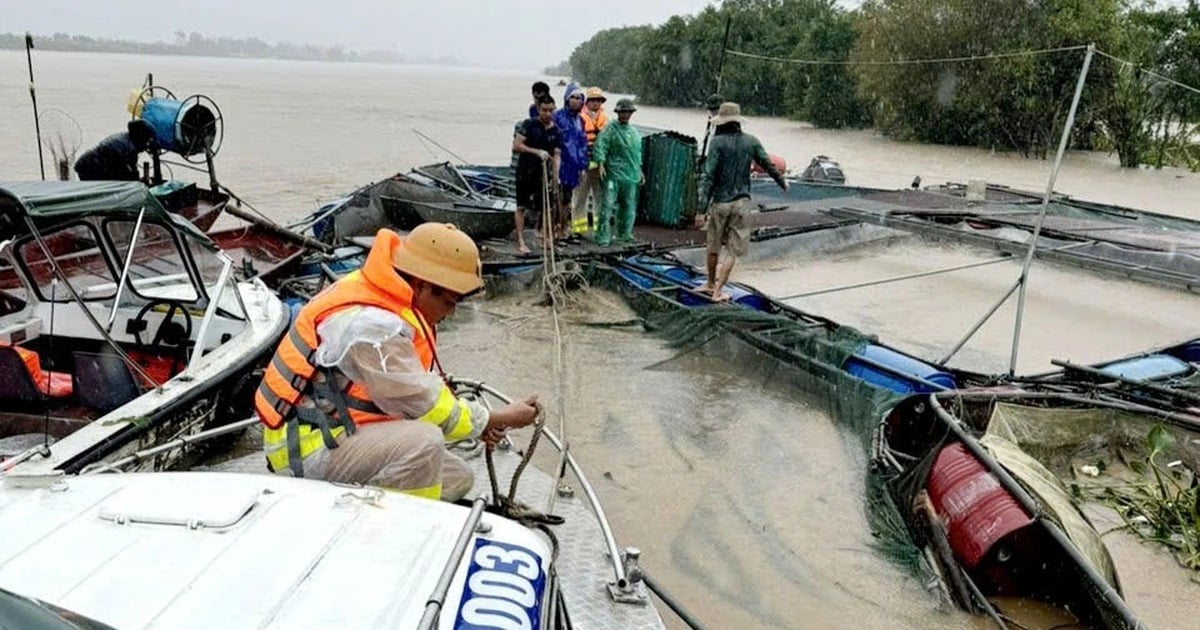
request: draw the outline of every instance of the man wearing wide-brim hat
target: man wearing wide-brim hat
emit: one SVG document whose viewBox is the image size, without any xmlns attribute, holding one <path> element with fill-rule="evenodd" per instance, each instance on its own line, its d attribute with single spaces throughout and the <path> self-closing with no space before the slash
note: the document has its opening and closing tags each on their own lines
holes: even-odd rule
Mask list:
<svg viewBox="0 0 1200 630">
<path fill-rule="evenodd" d="M 603 189 L 597 169 L 588 168 L 584 173 L 572 199 L 572 233 L 584 233 L 593 227 L 595 214 L 599 213 L 603 204 Z M 589 87 L 585 93 L 585 107 L 580 113 L 588 143 L 589 161 L 597 138 L 609 122 L 607 114 L 604 110 L 603 106 L 607 99 L 600 87 Z M 589 196 L 591 200 L 591 210 L 588 206 Z"/>
<path fill-rule="evenodd" d="M 723 301 L 729 298 L 721 292 L 729 278 L 737 258 L 746 256 L 749 240 L 749 230 L 746 226 L 746 215 L 750 206 L 750 178 L 751 162 L 756 163 L 775 180 L 784 191 L 788 191 L 788 184 L 756 136 L 742 132 L 743 119 L 738 103 L 726 102 L 721 104 L 712 120 L 715 133 L 705 161 L 700 184 L 700 208 L 707 208 L 696 215 L 696 226 L 707 230 L 707 280 L 698 290 L 712 293 L 714 301 Z M 724 262 L 719 265 L 723 247 L 726 251 Z"/>
<path fill-rule="evenodd" d="M 446 451 L 446 443 L 478 438 L 492 446 L 509 430 L 531 425 L 539 412 L 536 396 L 491 409 L 468 397 L 461 397 L 447 384 L 437 352 L 436 325 L 454 312 L 460 300 L 483 289 L 479 249 L 471 238 L 451 224 L 426 222 L 416 227 L 405 238 L 386 228 L 379 231 L 362 267 L 326 288 L 298 311 L 267 368 L 255 397 L 255 410 L 263 425 L 263 445 L 269 469 L 276 474 L 319 479 L 337 483 L 380 486 L 427 498 L 455 501 L 467 495 L 475 478 L 466 462 Z"/>
</svg>

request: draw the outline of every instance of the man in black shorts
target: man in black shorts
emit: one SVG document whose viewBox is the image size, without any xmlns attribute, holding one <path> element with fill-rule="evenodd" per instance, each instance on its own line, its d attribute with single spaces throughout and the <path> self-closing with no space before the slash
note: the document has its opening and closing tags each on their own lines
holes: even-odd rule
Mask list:
<svg viewBox="0 0 1200 630">
<path fill-rule="evenodd" d="M 544 212 L 547 195 L 553 209 L 556 198 L 554 188 L 558 180 L 561 142 L 558 130 L 554 123 L 555 100 L 547 94 L 538 100 L 538 116 L 524 121 L 520 131 L 514 136 L 513 149 L 519 156 L 516 172 L 516 184 L 517 206 L 515 216 L 518 250 L 522 255 L 530 252 L 524 240 L 524 214 L 527 209 L 539 217 Z"/>
</svg>

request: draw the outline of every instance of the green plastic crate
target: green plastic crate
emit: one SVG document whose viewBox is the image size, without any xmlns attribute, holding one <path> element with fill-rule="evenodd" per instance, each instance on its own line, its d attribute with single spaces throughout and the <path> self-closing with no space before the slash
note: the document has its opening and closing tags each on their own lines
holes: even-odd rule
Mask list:
<svg viewBox="0 0 1200 630">
<path fill-rule="evenodd" d="M 697 142 L 695 138 L 669 131 L 650 134 L 643 138 L 643 166 L 646 182 L 641 191 L 639 202 L 639 219 L 644 222 L 671 227 L 680 227 L 695 217 L 697 200 L 697 176 L 696 172 Z"/>
</svg>

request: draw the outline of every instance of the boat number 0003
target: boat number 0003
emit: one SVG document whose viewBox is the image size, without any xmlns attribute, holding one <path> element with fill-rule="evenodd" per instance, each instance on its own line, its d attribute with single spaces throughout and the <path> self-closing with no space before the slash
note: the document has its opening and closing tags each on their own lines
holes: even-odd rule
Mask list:
<svg viewBox="0 0 1200 630">
<path fill-rule="evenodd" d="M 455 628 L 460 630 L 489 629 L 512 630 L 537 630 L 539 626 L 541 597 L 545 581 L 539 558 L 535 553 L 522 547 L 490 540 L 477 539 L 464 587 Z"/>
</svg>

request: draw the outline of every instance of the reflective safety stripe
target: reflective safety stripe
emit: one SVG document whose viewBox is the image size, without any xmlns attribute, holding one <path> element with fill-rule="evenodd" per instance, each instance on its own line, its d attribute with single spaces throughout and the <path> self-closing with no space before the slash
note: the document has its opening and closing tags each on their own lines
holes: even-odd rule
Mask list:
<svg viewBox="0 0 1200 630">
<path fill-rule="evenodd" d="M 302 385 L 301 378 L 298 374 L 285 364 L 281 356 L 277 353 L 271 360 L 271 364 L 279 373 L 282 378 L 288 382 L 292 389 L 298 389 Z"/>
<path fill-rule="evenodd" d="M 295 348 L 304 358 L 306 362 L 311 362 L 312 357 L 315 352 L 315 348 L 311 347 L 303 338 L 299 330 L 294 326 L 292 326 L 289 333 L 289 338 Z"/>
<path fill-rule="evenodd" d="M 399 490 L 400 492 L 414 496 L 435 500 L 441 499 L 442 489 L 442 485 L 440 482 L 433 485 L 420 488 L 408 489 Z"/>
<path fill-rule="evenodd" d="M 576 233 L 586 233 L 588 226 L 588 221 L 586 217 L 584 218 L 576 219 L 572 221 L 571 226 L 572 231 Z"/>
<path fill-rule="evenodd" d="M 449 431 L 444 430 L 445 440 L 453 442 L 467 438 L 473 430 L 473 426 L 470 409 L 466 404 L 460 401 L 455 401 L 455 412 L 444 427 L 449 427 Z"/>
<path fill-rule="evenodd" d="M 438 399 L 432 409 L 417 420 L 441 427 L 443 434 L 448 441 L 456 441 L 469 436 L 473 428 L 469 407 L 458 400 L 448 386 L 443 385 L 439 393 Z"/>
<path fill-rule="evenodd" d="M 269 467 L 274 472 L 286 470 L 291 466 L 287 441 L 287 427 L 281 427 L 276 429 L 266 428 L 263 432 L 263 441 Z M 325 448 L 325 443 L 320 429 L 306 424 L 300 424 L 298 430 L 298 450 L 301 461 Z M 346 433 L 344 427 L 334 427 L 330 433 L 335 439 Z"/>
<path fill-rule="evenodd" d="M 443 385 L 440 390 L 438 397 L 433 407 L 417 420 L 438 426 L 443 426 L 450 417 L 454 410 L 455 404 L 457 400 L 454 395 L 447 386 Z"/>
</svg>

